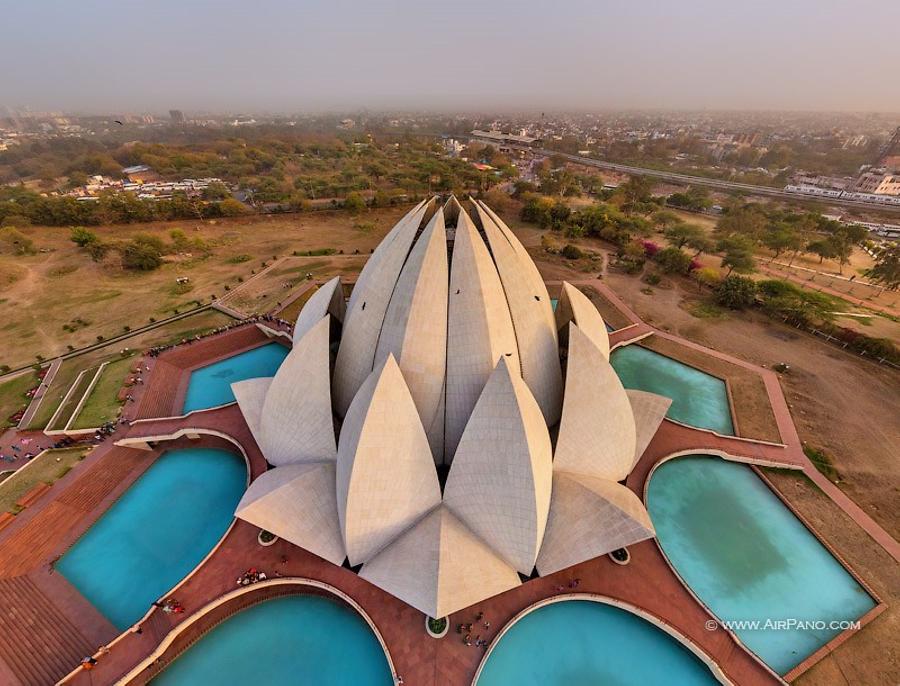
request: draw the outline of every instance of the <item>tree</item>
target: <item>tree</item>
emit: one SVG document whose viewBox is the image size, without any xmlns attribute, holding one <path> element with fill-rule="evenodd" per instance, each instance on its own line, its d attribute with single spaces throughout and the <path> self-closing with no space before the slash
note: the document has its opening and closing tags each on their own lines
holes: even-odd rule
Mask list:
<svg viewBox="0 0 900 686">
<path fill-rule="evenodd" d="M 730 276 L 733 271 L 740 273 L 749 273 L 755 270 L 755 261 L 753 255 L 753 246 L 751 241 L 743 235 L 733 235 L 721 240 L 717 246 L 718 250 L 725 253 L 722 262 L 722 266 L 728 269 L 726 277 Z"/>
<path fill-rule="evenodd" d="M 834 242 L 828 239 L 820 239 L 809 243 L 806 248 L 807 251 L 816 255 L 820 258 L 819 264 L 822 264 L 824 259 L 834 259 L 837 255 L 837 250 Z"/>
<path fill-rule="evenodd" d="M 205 200 L 223 200 L 231 197 L 231 193 L 226 185 L 220 182 L 212 182 L 202 191 L 202 198 Z"/>
<path fill-rule="evenodd" d="M 687 191 L 672 194 L 666 199 L 667 204 L 671 206 L 679 207 L 697 212 L 701 212 L 712 206 L 712 201 L 707 192 L 701 188 L 690 187 Z"/>
<path fill-rule="evenodd" d="M 122 254 L 122 266 L 128 269 L 135 269 L 141 271 L 151 271 L 162 265 L 162 252 L 151 242 L 142 242 L 137 237 L 122 246 L 120 250 Z"/>
<path fill-rule="evenodd" d="M 753 304 L 755 300 L 757 289 L 756 283 L 752 279 L 735 275 L 730 275 L 721 281 L 715 288 L 715 296 L 717 303 L 731 309 L 743 309 Z"/>
<path fill-rule="evenodd" d="M 16 227 L 21 228 L 31 226 L 32 222 L 28 217 L 22 215 L 10 214 L 3 218 L 0 222 L 0 226 L 5 227 Z"/>
<path fill-rule="evenodd" d="M 690 269 L 692 261 L 691 256 L 678 248 L 671 246 L 657 252 L 654 258 L 664 272 L 672 274 L 687 274 Z"/>
<path fill-rule="evenodd" d="M 639 204 L 651 201 L 651 192 L 653 187 L 653 183 L 648 177 L 636 175 L 629 177 L 628 181 L 620 186 L 619 191 L 623 194 L 626 206 L 633 207 Z"/>
<path fill-rule="evenodd" d="M 698 287 L 698 291 L 702 289 L 703 285 L 714 289 L 721 281 L 722 279 L 720 272 L 716 269 L 712 267 L 705 267 L 694 270 L 692 273 L 693 278 L 697 281 Z"/>
<path fill-rule="evenodd" d="M 880 284 L 885 288 L 892 291 L 900 288 L 900 243 L 884 244 L 875 248 L 875 264 L 862 273 L 873 282 Z"/>
<path fill-rule="evenodd" d="M 798 250 L 804 243 L 803 238 L 798 231 L 794 229 L 791 225 L 784 223 L 777 223 L 772 225 L 762 238 L 762 243 L 773 252 L 772 262 L 776 259 L 783 253 L 788 250 Z"/>
<path fill-rule="evenodd" d="M 669 210 L 659 210 L 653 213 L 652 218 L 653 222 L 658 226 L 666 230 L 683 222 L 677 214 Z"/>
<path fill-rule="evenodd" d="M 222 216 L 231 217 L 247 214 L 249 210 L 246 205 L 234 198 L 227 198 L 218 203 Z"/>
<path fill-rule="evenodd" d="M 646 259 L 646 252 L 642 242 L 633 240 L 621 245 L 618 250 L 617 255 L 626 268 L 629 273 L 635 273 L 640 271 L 644 266 Z"/>
<path fill-rule="evenodd" d="M 725 237 L 736 234 L 747 237 L 752 240 L 758 240 L 762 235 L 768 222 L 767 218 L 763 211 L 754 205 L 745 205 L 731 210 L 719 220 L 716 230 L 717 234 Z"/>
<path fill-rule="evenodd" d="M 685 244 L 690 248 L 695 251 L 693 257 L 696 258 L 701 254 L 710 252 L 715 249 L 715 242 L 708 236 L 704 233 L 691 238 Z"/>
<path fill-rule="evenodd" d="M 865 228 L 856 224 L 839 224 L 834 229 L 832 234 L 829 238 L 834 248 L 835 256 L 838 260 L 839 264 L 839 272 L 843 274 L 843 266 L 848 263 L 854 246 L 864 240 L 868 234 Z"/>
<path fill-rule="evenodd" d="M 693 224 L 679 222 L 670 226 L 665 230 L 664 235 L 676 248 L 681 249 L 690 241 L 706 235 L 702 228 Z"/>
</svg>

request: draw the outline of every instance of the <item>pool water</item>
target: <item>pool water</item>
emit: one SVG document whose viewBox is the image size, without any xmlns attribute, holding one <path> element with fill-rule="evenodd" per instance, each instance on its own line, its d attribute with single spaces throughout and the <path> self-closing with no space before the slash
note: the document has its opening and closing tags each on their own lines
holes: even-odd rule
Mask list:
<svg viewBox="0 0 900 686">
<path fill-rule="evenodd" d="M 723 435 L 734 435 L 734 430 L 725 382 L 704 372 L 638 345 L 628 345 L 612 352 L 610 362 L 626 388 L 647 391 L 671 398 L 673 402 L 667 414 L 670 418 L 691 426 L 709 429 Z"/>
<path fill-rule="evenodd" d="M 119 630 L 127 629 L 143 616 L 152 604 L 197 566 L 222 537 L 232 521 L 235 508 L 246 487 L 247 471 L 243 458 L 229 451 L 201 448 L 192 448 L 165 452 L 75 544 L 55 565 L 57 570 Z"/>
<path fill-rule="evenodd" d="M 698 454 L 665 462 L 654 472 L 648 488 L 647 505 L 662 549 L 680 576 L 717 617 L 726 620 L 857 620 L 875 605 L 871 597 L 790 510 L 748 466 Z M 783 675 L 839 633 L 841 629 L 795 628 L 788 630 L 736 630 L 742 642 L 775 671 Z"/>
<path fill-rule="evenodd" d="M 492 651 L 477 682 L 477 686 L 566 686 L 597 685 L 634 686 L 719 684 L 707 666 L 678 641 L 649 622 L 625 610 L 593 601 L 563 601 L 541 607 L 524 616 L 509 629 Z"/>
<path fill-rule="evenodd" d="M 231 388 L 232 383 L 251 378 L 273 376 L 291 350 L 278 343 L 269 343 L 198 369 L 192 372 L 182 411 L 185 414 L 192 411 L 210 408 L 235 401 Z"/>
<path fill-rule="evenodd" d="M 394 681 L 381 645 L 367 623 L 352 610 L 334 601 L 319 596 L 297 595 L 268 600 L 241 612 L 214 628 L 150 683 L 156 686 L 194 686 L 198 684 L 214 684 L 218 686 L 278 686 L 315 684 L 319 686 L 392 686 Z"/>
</svg>

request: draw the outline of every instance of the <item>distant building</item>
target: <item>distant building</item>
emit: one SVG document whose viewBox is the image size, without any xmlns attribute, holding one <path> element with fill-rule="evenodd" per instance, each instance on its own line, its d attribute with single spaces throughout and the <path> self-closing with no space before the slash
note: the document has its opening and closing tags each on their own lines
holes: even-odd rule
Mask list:
<svg viewBox="0 0 900 686">
<path fill-rule="evenodd" d="M 900 196 L 900 175 L 886 172 L 882 169 L 866 171 L 858 177 L 854 186 L 854 190 L 861 193 L 866 193 L 877 195 Z"/>
<path fill-rule="evenodd" d="M 169 111 L 171 123 L 176 124 L 181 124 L 185 122 L 185 118 L 182 111 L 173 109 Z"/>
<path fill-rule="evenodd" d="M 505 133 L 496 130 L 486 131 L 476 130 L 471 131 L 471 135 L 478 140 L 496 145 L 521 145 L 535 147 L 540 147 L 542 144 L 542 139 L 520 134 Z"/>
<path fill-rule="evenodd" d="M 160 180 L 161 177 L 147 165 L 135 165 L 123 169 L 122 172 L 130 182 L 139 184 L 156 181 Z"/>
</svg>

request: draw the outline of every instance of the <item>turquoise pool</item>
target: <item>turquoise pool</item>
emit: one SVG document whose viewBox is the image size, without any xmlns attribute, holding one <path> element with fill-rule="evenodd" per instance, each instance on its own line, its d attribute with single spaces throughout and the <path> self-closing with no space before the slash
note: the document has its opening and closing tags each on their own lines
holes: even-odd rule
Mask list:
<svg viewBox="0 0 900 686">
<path fill-rule="evenodd" d="M 718 683 L 706 665 L 679 642 L 649 622 L 625 610 L 593 601 L 563 601 L 541 607 L 526 615 L 509 629 L 492 651 L 477 682 L 477 686 L 557 686 L 594 685 L 637 686 L 670 685 L 687 686 Z"/>
<path fill-rule="evenodd" d="M 247 472 L 243 458 L 225 450 L 194 448 L 165 452 L 75 544 L 56 564 L 56 569 L 116 627 L 122 631 L 132 625 L 146 613 L 152 602 L 162 596 L 194 569 L 222 537 L 233 519 L 233 512 L 246 487 Z"/>
<path fill-rule="evenodd" d="M 182 411 L 184 413 L 218 406 L 235 401 L 230 385 L 235 382 L 256 377 L 273 376 L 289 352 L 288 348 L 278 343 L 269 343 L 193 371 L 191 375 Z"/>
<path fill-rule="evenodd" d="M 673 402 L 666 416 L 688 425 L 713 430 L 724 435 L 734 435 L 734 430 L 725 382 L 704 372 L 640 346 L 632 344 L 613 351 L 610 361 L 625 387 L 655 393 L 671 398 Z"/>
<path fill-rule="evenodd" d="M 663 463 L 653 474 L 648 489 L 647 504 L 662 549 L 686 583 L 718 617 L 727 620 L 857 620 L 875 605 L 873 600 L 861 586 L 748 466 L 698 454 Z M 743 643 L 775 671 L 783 675 L 839 633 L 840 628 L 793 628 L 789 630 L 736 630 Z"/>
<path fill-rule="evenodd" d="M 393 686 L 394 680 L 380 643 L 366 622 L 350 609 L 326 598 L 300 595 L 283 597 L 267 601 L 243 611 L 217 626 L 151 682 L 156 686 L 194 686 L 198 684 L 215 684 L 219 686 L 278 686 L 315 684 L 319 686 Z"/>
</svg>

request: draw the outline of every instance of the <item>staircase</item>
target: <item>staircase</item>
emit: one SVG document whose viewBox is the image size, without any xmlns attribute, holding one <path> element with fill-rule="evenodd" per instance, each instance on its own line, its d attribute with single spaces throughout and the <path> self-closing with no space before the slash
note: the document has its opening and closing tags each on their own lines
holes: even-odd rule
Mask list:
<svg viewBox="0 0 900 686">
<path fill-rule="evenodd" d="M 0 579 L 0 606 L 3 610 L 0 614 L 0 657 L 24 686 L 48 686 L 55 683 L 79 664 L 83 657 L 93 654 L 95 648 L 78 630 L 48 599 L 28 576 Z"/>
<path fill-rule="evenodd" d="M 56 550 L 73 525 L 94 508 L 134 470 L 142 463 L 150 461 L 155 457 L 150 453 L 123 448 L 114 448 L 40 511 L 20 529 L 14 532 L 3 542 L 0 560 L 0 579 L 22 575 L 38 566 Z"/>
</svg>

